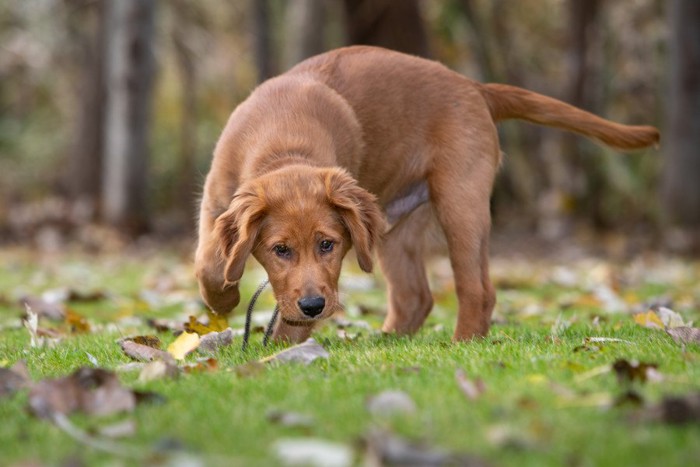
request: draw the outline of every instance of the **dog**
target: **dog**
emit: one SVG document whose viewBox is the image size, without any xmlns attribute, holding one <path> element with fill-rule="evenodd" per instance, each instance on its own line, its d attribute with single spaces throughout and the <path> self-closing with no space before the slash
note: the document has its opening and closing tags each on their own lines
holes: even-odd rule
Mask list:
<svg viewBox="0 0 700 467">
<path fill-rule="evenodd" d="M 477 83 L 433 61 L 370 46 L 352 46 L 331 51 L 305 60 L 282 75 L 262 83 L 232 113 L 218 141 L 204 187 L 199 220 L 199 237 L 195 257 L 195 270 L 203 300 L 214 313 L 227 314 L 240 302 L 239 284 L 247 258 L 252 254 L 267 272 L 281 314 L 272 338 L 294 342 L 304 341 L 317 323 L 341 309 L 337 287 L 343 258 L 353 246 L 361 270 L 371 273 L 375 252 L 388 286 L 388 310 L 382 329 L 386 333 L 413 334 L 421 327 L 433 305 L 423 259 L 430 246 L 425 234 L 431 224 L 439 226 L 446 240 L 459 304 L 453 341 L 463 341 L 488 334 L 496 294 L 489 277 L 490 194 L 501 159 L 496 123 L 505 119 L 519 119 L 574 132 L 621 150 L 639 149 L 658 143 L 660 134 L 655 127 L 619 125 L 557 100 L 513 86 Z"/>
</svg>

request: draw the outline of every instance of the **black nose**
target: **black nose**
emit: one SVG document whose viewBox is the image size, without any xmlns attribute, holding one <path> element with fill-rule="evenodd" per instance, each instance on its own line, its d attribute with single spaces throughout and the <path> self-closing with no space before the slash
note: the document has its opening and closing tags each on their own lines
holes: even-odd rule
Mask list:
<svg viewBox="0 0 700 467">
<path fill-rule="evenodd" d="M 304 297 L 297 301 L 298 305 L 301 310 L 305 315 L 310 317 L 314 317 L 320 314 L 323 310 L 325 306 L 325 299 L 320 296 L 312 296 L 310 297 Z"/>
</svg>

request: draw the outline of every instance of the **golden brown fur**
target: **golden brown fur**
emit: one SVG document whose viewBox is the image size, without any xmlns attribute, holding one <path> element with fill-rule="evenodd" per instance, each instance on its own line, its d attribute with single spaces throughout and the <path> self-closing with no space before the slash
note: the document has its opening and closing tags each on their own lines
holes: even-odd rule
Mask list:
<svg viewBox="0 0 700 467">
<path fill-rule="evenodd" d="M 283 317 L 274 332 L 277 339 L 304 340 L 315 323 L 339 310 L 337 284 L 343 257 L 352 246 L 362 269 L 370 272 L 375 249 L 388 285 L 389 305 L 383 331 L 411 334 L 420 328 L 433 304 L 423 263 L 428 225 L 439 225 L 447 242 L 459 303 L 455 341 L 487 334 L 496 295 L 488 276 L 489 198 L 500 158 L 495 122 L 513 117 L 580 133 L 614 147 L 629 149 L 641 148 L 659 142 L 656 128 L 618 125 L 556 100 L 512 86 L 476 83 L 434 62 L 373 47 L 348 47 L 311 58 L 282 75 L 263 83 L 233 112 L 217 144 L 201 206 L 198 247 L 195 262 L 201 293 L 208 306 L 218 313 L 229 313 L 239 302 L 238 282 L 251 253 L 267 271 Z"/>
</svg>

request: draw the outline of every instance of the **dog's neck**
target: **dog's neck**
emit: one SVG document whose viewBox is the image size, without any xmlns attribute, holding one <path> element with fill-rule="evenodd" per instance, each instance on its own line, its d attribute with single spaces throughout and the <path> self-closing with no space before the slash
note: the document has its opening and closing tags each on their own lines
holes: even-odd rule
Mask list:
<svg viewBox="0 0 700 467">
<path fill-rule="evenodd" d="M 250 178 L 254 178 L 289 165 L 317 165 L 317 163 L 312 156 L 301 150 L 296 150 L 294 151 L 290 151 L 275 153 L 259 159 L 252 169 L 249 174 Z"/>
</svg>

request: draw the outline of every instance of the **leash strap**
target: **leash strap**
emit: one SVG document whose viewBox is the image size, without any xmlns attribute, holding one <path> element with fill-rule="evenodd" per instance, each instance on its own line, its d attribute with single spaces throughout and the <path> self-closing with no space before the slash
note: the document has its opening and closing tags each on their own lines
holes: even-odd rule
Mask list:
<svg viewBox="0 0 700 467">
<path fill-rule="evenodd" d="M 242 350 L 244 353 L 247 349 L 250 336 L 253 309 L 260 295 L 269 283 L 269 279 L 265 279 L 256 290 L 252 297 L 246 312 L 246 316 L 244 328 L 244 332 L 242 346 Z M 279 306 L 276 305 L 271 319 L 266 328 L 263 340 L 263 346 L 267 346 L 269 340 L 273 332 L 274 326 L 279 314 Z"/>
</svg>

